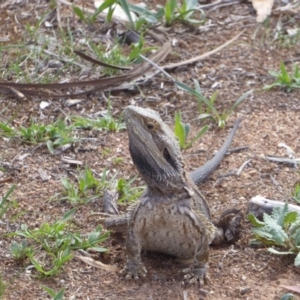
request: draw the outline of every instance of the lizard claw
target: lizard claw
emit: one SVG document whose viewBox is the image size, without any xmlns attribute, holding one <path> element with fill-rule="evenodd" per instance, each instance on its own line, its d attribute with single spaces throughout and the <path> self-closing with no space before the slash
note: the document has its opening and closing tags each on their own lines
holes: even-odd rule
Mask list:
<svg viewBox="0 0 300 300">
<path fill-rule="evenodd" d="M 241 228 L 242 214 L 240 210 L 234 209 L 228 209 L 223 212 L 220 217 L 218 221 L 214 223 L 216 227 L 218 227 L 220 231 L 219 237 L 216 236 L 212 244 L 219 244 L 223 242 L 228 243 L 233 243 L 239 239 L 240 238 Z"/>
<path fill-rule="evenodd" d="M 120 272 L 121 275 L 124 275 L 126 280 L 132 280 L 130 279 L 138 280 L 138 279 L 146 277 L 147 271 L 145 267 L 144 267 L 142 263 L 137 264 L 133 264 L 129 262 L 127 262 L 127 266 L 123 269 Z"/>
<path fill-rule="evenodd" d="M 199 285 L 202 286 L 202 285 L 210 283 L 210 279 L 207 273 L 207 271 L 205 267 L 200 267 L 202 268 L 187 268 L 183 270 L 183 273 L 185 273 L 184 278 L 185 281 L 189 284 L 194 284 L 199 281 Z"/>
</svg>

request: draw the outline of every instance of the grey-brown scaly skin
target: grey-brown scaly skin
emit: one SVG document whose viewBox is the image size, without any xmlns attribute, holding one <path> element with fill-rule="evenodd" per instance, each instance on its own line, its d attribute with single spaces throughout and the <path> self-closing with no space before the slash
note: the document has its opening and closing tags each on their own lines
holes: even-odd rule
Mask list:
<svg viewBox="0 0 300 300">
<path fill-rule="evenodd" d="M 179 145 L 173 133 L 156 112 L 150 109 L 145 109 L 129 105 L 124 112 L 124 117 L 127 127 L 130 153 L 134 163 L 147 185 L 147 189 L 138 203 L 134 205 L 125 216 L 113 217 L 106 220 L 105 224 L 107 228 L 117 229 L 121 227 L 127 228 L 127 263 L 123 271 L 127 278 L 133 278 L 137 279 L 141 276 L 145 276 L 147 272 L 141 261 L 141 253 L 142 249 L 170 254 L 184 261 L 188 261 L 193 264 L 190 273 L 184 276 L 194 283 L 198 279 L 201 283 L 207 279 L 207 265 L 209 257 L 209 246 L 212 242 L 221 243 L 228 239 L 235 239 L 235 234 L 238 230 L 241 218 L 238 211 L 230 211 L 223 216 L 217 225 L 212 222 L 209 208 L 204 198 L 194 183 L 186 173 Z M 230 228 L 226 228 L 228 223 Z"/>
</svg>

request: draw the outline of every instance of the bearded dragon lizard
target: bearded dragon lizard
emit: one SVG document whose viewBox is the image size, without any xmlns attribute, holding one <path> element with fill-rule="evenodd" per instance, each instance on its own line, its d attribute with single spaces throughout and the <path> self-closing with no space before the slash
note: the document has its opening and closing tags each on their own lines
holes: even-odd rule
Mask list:
<svg viewBox="0 0 300 300">
<path fill-rule="evenodd" d="M 112 228 L 118 231 L 127 231 L 127 262 L 125 267 L 122 271 L 127 279 L 132 278 L 137 279 L 145 276 L 147 272 L 141 261 L 141 249 L 169 254 L 178 258 L 182 261 L 191 263 L 192 267 L 187 269 L 189 273 L 183 276 L 191 282 L 199 280 L 201 284 L 208 279 L 207 272 L 207 267 L 209 256 L 209 244 L 214 243 L 231 242 L 236 240 L 240 231 L 241 213 L 235 209 L 225 211 L 218 222 L 212 222 L 208 205 L 195 184 L 202 181 L 210 172 L 202 167 L 193 172 L 191 176 L 186 173 L 184 163 L 178 142 L 170 128 L 164 123 L 158 113 L 151 109 L 146 109 L 133 106 L 128 106 L 123 113 L 127 128 L 129 140 L 129 148 L 132 159 L 140 174 L 147 185 L 147 189 L 140 199 L 127 214 L 108 218 L 104 222 L 106 228 Z M 240 121 L 239 119 L 219 153 L 223 158 L 228 148 Z M 220 162 L 220 157 L 207 163 L 210 168 L 214 169 Z"/>
</svg>

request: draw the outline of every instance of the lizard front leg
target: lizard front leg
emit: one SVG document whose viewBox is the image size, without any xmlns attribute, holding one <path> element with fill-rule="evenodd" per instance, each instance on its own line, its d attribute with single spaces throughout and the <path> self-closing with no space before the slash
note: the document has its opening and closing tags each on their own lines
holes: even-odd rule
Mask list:
<svg viewBox="0 0 300 300">
<path fill-rule="evenodd" d="M 207 239 L 207 237 L 202 235 L 200 247 L 196 253 L 195 254 L 193 265 L 189 268 L 183 270 L 183 272 L 187 274 L 185 276 L 184 274 L 184 279 L 188 281 L 188 283 L 192 284 L 197 282 L 198 281 L 200 285 L 202 285 L 209 282 L 208 269 L 209 251 L 209 247 Z"/>
<path fill-rule="evenodd" d="M 141 261 L 141 244 L 139 238 L 137 237 L 133 227 L 131 227 L 128 232 L 126 247 L 127 256 L 127 260 L 125 268 L 121 271 L 121 274 L 126 275 L 126 279 L 130 279 L 133 278 L 136 280 L 140 278 L 141 277 L 145 277 L 147 273 L 147 271 Z"/>
</svg>

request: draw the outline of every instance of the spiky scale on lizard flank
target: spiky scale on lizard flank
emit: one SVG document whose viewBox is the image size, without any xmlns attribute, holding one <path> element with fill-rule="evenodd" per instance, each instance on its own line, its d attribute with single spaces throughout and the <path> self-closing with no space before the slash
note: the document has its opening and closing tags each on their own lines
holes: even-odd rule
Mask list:
<svg viewBox="0 0 300 300">
<path fill-rule="evenodd" d="M 227 230 L 227 236 L 231 236 L 222 222 L 222 226 L 216 227 L 212 221 L 207 203 L 189 176 L 185 171 L 184 164 L 178 143 L 173 133 L 156 112 L 150 109 L 144 109 L 129 105 L 124 112 L 124 117 L 127 127 L 129 139 L 129 148 L 134 163 L 147 185 L 147 189 L 139 201 L 125 217 L 114 217 L 115 221 L 107 220 L 106 225 L 113 226 L 117 224 L 128 224 L 127 245 L 127 264 L 123 271 L 128 279 L 146 275 L 146 270 L 141 261 L 141 253 L 142 249 L 170 254 L 179 258 L 184 261 L 193 263 L 189 273 L 184 277 L 193 282 L 197 280 L 201 282 L 207 278 L 206 272 L 209 255 L 209 245 L 213 240 L 220 242 L 224 240 L 224 230 Z M 229 223 L 234 219 L 235 215 L 225 214 L 224 220 Z M 234 221 L 232 227 L 235 231 L 237 225 Z"/>
</svg>

